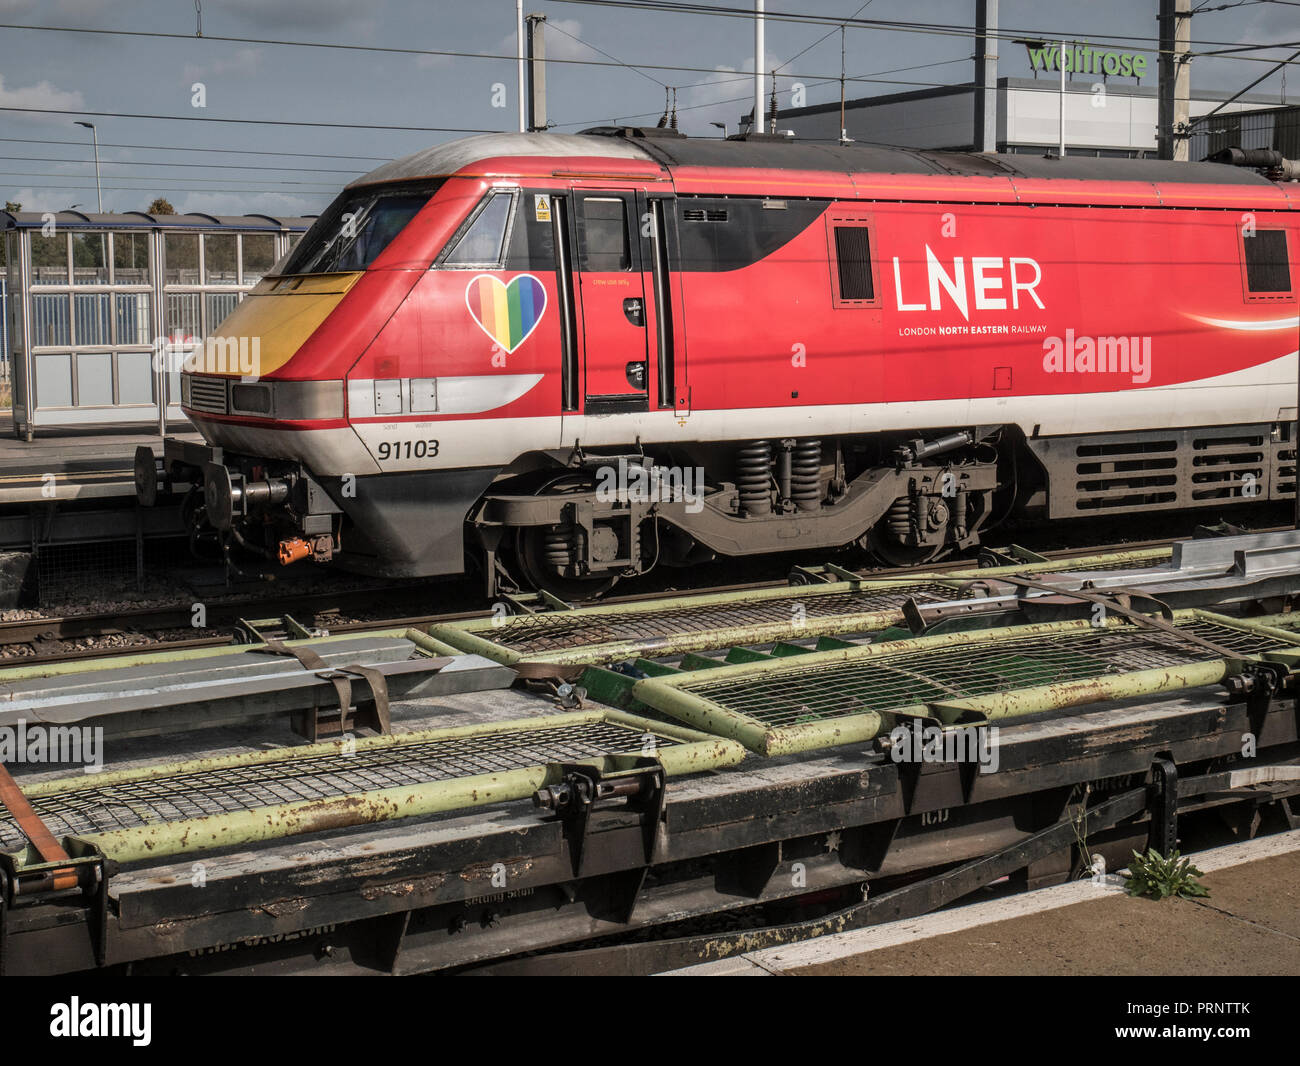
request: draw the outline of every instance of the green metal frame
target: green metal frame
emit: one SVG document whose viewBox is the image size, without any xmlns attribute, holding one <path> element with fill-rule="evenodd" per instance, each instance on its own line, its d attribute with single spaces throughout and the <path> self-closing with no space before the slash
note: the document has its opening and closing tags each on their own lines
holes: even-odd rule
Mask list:
<svg viewBox="0 0 1300 1066">
<path fill-rule="evenodd" d="M 213 850 L 350 826 L 414 817 L 526 798 L 539 788 L 559 781 L 557 768 L 540 764 L 507 771 L 237 811 L 65 838 L 65 848 L 74 855 L 96 846 L 109 858 L 122 863 Z M 638 738 L 650 735 L 680 742 L 665 747 L 655 746 L 652 752 L 670 776 L 734 766 L 745 757 L 745 749 L 733 740 L 708 735 L 683 726 L 603 708 L 521 719 L 358 739 L 351 743 L 357 749 L 389 748 L 431 741 L 603 723 L 624 726 Z M 155 778 L 306 759 L 343 752 L 343 741 L 181 762 L 23 785 L 28 798 L 52 796 Z M 634 744 L 628 751 L 577 760 L 609 772 L 632 768 L 646 752 Z M 19 871 L 42 862 L 31 846 L 12 855 Z"/>
<path fill-rule="evenodd" d="M 522 653 L 493 639 L 493 634 L 508 634 L 513 628 L 533 625 L 537 616 L 487 617 L 431 626 L 427 632 L 439 648 L 480 655 L 510 667 L 522 661 L 575 665 L 593 665 L 631 658 L 644 654 L 673 655 L 723 647 L 858 632 L 877 632 L 899 624 L 903 617 L 901 609 L 891 608 L 799 620 L 789 619 L 749 625 L 725 626 L 678 635 L 670 641 L 655 637 L 604 642 L 534 653 Z M 604 605 L 565 611 L 563 621 L 567 623 L 613 615 L 631 615 L 723 605 L 752 606 L 758 602 L 800 601 L 853 592 L 880 591 L 907 585 L 940 584 L 951 587 L 956 598 L 963 582 L 977 578 L 1071 570 L 1122 563 L 1157 562 L 1170 556 L 1169 548 L 1137 550 L 1038 563 L 915 574 L 891 578 L 866 577 L 823 584 L 682 596 L 630 604 Z"/>
<path fill-rule="evenodd" d="M 142 665 L 174 663 L 199 660 L 235 653 L 254 654 L 265 648 L 265 644 L 232 644 L 227 644 L 170 651 L 115 655 L 57 663 L 0 667 L 0 691 L 6 682 L 12 682 L 72 675 L 113 667 L 125 668 Z M 314 647 L 347 640 L 391 637 L 412 639 L 410 634 L 418 631 L 404 627 L 360 631 L 309 638 L 283 641 L 284 646 L 292 648 L 301 646 Z M 439 654 L 461 654 L 453 649 Z"/>
<path fill-rule="evenodd" d="M 1090 620 L 1082 619 L 967 632 L 947 633 L 728 665 L 645 678 L 632 685 L 629 697 L 638 703 L 712 733 L 734 738 L 756 753 L 773 756 L 869 740 L 897 719 L 915 717 L 940 720 L 946 724 L 1004 717 L 1213 684 L 1254 656 L 1243 655 L 1233 660 L 1207 658 L 1206 662 L 1016 689 L 974 697 L 908 705 L 780 726 L 769 726 L 755 718 L 722 706 L 692 689 L 726 680 L 754 681 L 805 674 L 815 667 L 882 659 L 895 660 L 917 652 L 998 641 L 1030 644 L 1039 637 L 1097 630 Z M 1235 619 L 1200 610 L 1175 611 L 1175 622 L 1209 622 L 1276 640 L 1280 648 L 1264 653 L 1282 660 L 1300 656 L 1300 635 L 1254 621 Z M 1113 617 L 1106 620 L 1105 628 L 1131 628 L 1131 624 Z"/>
</svg>

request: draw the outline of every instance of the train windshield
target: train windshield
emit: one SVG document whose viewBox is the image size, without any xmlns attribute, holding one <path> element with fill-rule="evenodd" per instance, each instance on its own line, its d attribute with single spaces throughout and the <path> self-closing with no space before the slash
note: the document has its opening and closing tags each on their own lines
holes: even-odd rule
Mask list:
<svg viewBox="0 0 1300 1066">
<path fill-rule="evenodd" d="M 436 186 L 421 185 L 386 191 L 362 190 L 344 194 L 332 204 L 289 255 L 277 275 L 294 275 L 360 271 L 369 266 L 424 206 L 436 190 Z"/>
</svg>

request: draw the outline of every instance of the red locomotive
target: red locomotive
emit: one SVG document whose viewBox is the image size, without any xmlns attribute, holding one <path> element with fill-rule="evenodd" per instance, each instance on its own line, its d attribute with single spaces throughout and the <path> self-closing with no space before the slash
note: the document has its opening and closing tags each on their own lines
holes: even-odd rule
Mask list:
<svg viewBox="0 0 1300 1066">
<path fill-rule="evenodd" d="M 452 142 L 383 166 L 350 185 L 192 359 L 182 380 L 183 406 L 210 446 L 167 442 L 166 475 L 204 485 L 191 520 L 234 544 L 283 562 L 308 557 L 383 576 L 454 574 L 481 558 L 492 590 L 499 575 L 574 598 L 600 593 L 620 576 L 708 558 L 863 543 L 891 562 L 920 562 L 972 544 L 1009 513 L 1059 518 L 1210 506 L 1295 493 L 1298 187 L 1231 165 L 945 153 L 792 143 L 784 138 L 692 139 L 665 131 L 604 128 L 577 135 L 488 135 Z"/>
</svg>

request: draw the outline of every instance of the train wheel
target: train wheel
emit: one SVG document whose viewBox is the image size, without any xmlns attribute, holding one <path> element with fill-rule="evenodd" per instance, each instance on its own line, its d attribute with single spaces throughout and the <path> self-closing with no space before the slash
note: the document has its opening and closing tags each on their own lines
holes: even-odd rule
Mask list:
<svg viewBox="0 0 1300 1066">
<path fill-rule="evenodd" d="M 907 497 L 899 497 L 884 515 L 858 542 L 880 560 L 888 565 L 901 568 L 917 566 L 934 560 L 947 553 L 944 536 L 937 545 L 914 545 L 907 543 L 913 534 L 912 526 L 911 505 Z M 946 507 L 942 508 L 928 516 L 942 523 L 948 521 L 949 513 Z M 942 526 L 934 525 L 931 530 L 936 531 Z"/>
<path fill-rule="evenodd" d="M 617 583 L 618 575 L 604 574 L 578 578 L 569 577 L 561 572 L 566 561 L 569 527 L 562 525 L 539 527 L 523 527 L 514 531 L 514 554 L 524 580 L 535 589 L 544 590 L 568 602 L 575 602 L 595 599 L 605 594 Z M 551 481 L 537 490 L 537 495 L 558 495 L 590 491 L 590 483 L 580 476 L 564 475 Z"/>
<path fill-rule="evenodd" d="M 894 537 L 882 523 L 870 531 L 864 539 L 866 548 L 880 561 L 892 567 L 904 568 L 918 566 L 935 560 L 945 554 L 947 550 L 944 545 L 928 546 L 913 546 L 904 544 Z"/>
</svg>

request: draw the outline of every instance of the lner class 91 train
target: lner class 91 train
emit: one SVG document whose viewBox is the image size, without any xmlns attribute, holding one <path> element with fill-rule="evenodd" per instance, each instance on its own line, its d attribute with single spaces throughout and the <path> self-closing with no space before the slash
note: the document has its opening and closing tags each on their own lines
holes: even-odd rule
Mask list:
<svg viewBox="0 0 1300 1066">
<path fill-rule="evenodd" d="M 893 563 L 920 562 L 972 544 L 1007 516 L 1132 515 L 1294 494 L 1299 186 L 1225 164 L 961 154 L 793 143 L 780 137 L 701 141 L 657 130 L 603 128 L 576 135 L 493 134 L 451 142 L 382 166 L 346 188 L 273 274 L 260 282 L 186 366 L 181 403 L 208 445 L 167 441 L 165 476 L 204 486 L 189 520 L 234 545 L 285 563 L 308 558 L 382 576 L 457 574 L 482 560 L 491 594 L 500 576 L 575 599 L 600 593 L 620 576 L 709 558 L 862 544 Z M 139 473 L 146 498 L 156 493 L 151 459 Z"/>
</svg>

